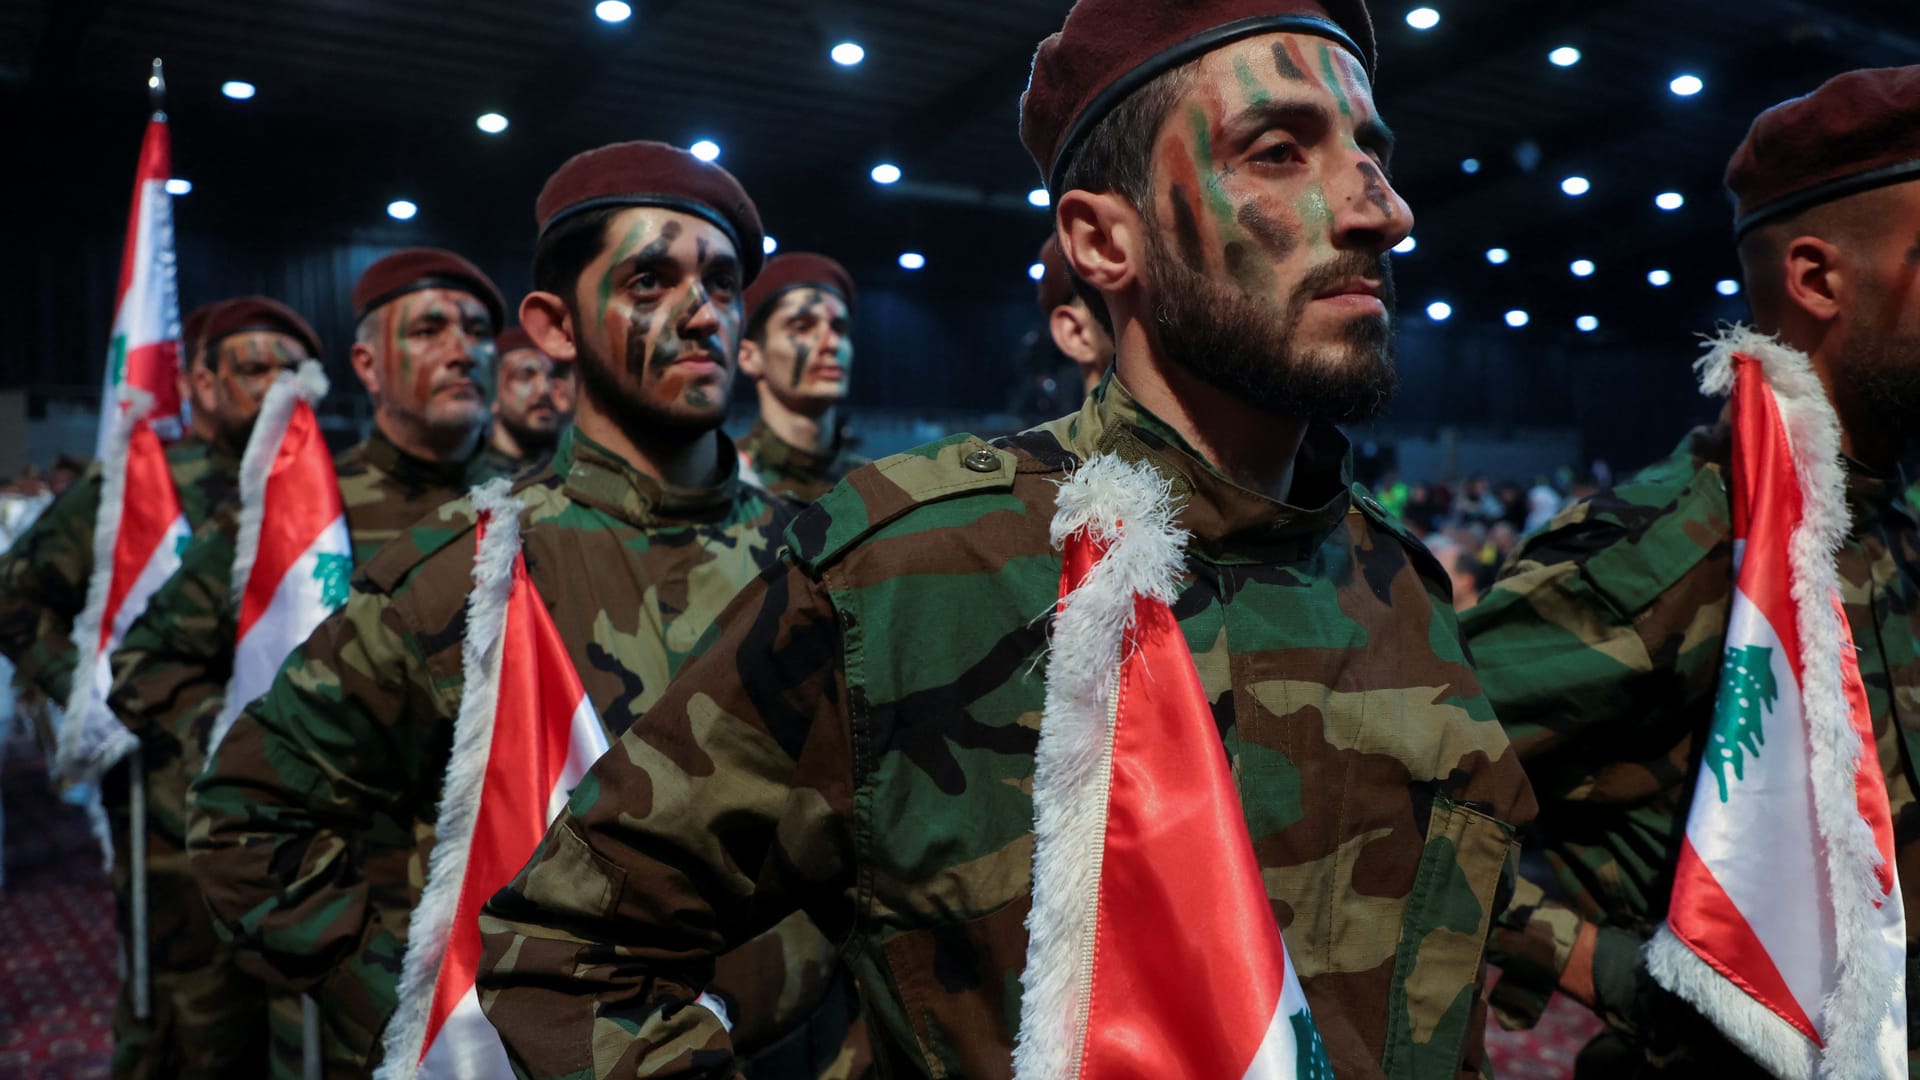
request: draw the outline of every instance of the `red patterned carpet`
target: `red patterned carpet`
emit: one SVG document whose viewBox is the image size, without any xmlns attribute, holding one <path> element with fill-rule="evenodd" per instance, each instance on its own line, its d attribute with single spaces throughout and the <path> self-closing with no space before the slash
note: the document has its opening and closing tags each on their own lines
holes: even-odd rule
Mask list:
<svg viewBox="0 0 1920 1080">
<path fill-rule="evenodd" d="M 107 1077 L 112 1044 L 110 1018 L 118 980 L 111 897 L 84 815 L 54 798 L 33 744 L 18 740 L 10 746 L 0 776 L 0 797 L 4 798 L 5 887 L 0 892 L 0 1079 Z M 1499 1080 L 1562 1080 L 1570 1075 L 1575 1054 L 1600 1025 L 1579 1005 L 1558 998 L 1538 1028 L 1531 1032 L 1509 1033 L 1490 1026 L 1487 1038 Z"/>
<path fill-rule="evenodd" d="M 112 1045 L 110 1017 L 119 981 L 110 891 L 83 812 L 59 802 L 50 790 L 35 746 L 27 739 L 2 746 L 6 759 L 0 771 L 0 798 L 4 799 L 5 884 L 0 897 L 0 1047 L 0 1078 L 107 1077 Z"/>
</svg>

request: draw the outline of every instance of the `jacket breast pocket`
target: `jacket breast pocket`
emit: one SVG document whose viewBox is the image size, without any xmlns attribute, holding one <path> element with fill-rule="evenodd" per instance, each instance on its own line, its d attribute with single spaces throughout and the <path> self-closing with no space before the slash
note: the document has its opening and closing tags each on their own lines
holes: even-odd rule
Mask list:
<svg viewBox="0 0 1920 1080">
<path fill-rule="evenodd" d="M 1386 1073 L 1393 1078 L 1453 1078 L 1478 1065 L 1481 1014 L 1477 995 L 1487 939 L 1516 832 L 1510 824 L 1476 809 L 1436 796 L 1413 888 L 1404 912 L 1389 1003 Z"/>
</svg>

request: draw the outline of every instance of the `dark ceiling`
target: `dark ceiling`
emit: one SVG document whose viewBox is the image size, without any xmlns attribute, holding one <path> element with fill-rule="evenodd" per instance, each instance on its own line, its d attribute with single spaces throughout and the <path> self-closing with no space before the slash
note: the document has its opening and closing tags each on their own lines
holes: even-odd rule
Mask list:
<svg viewBox="0 0 1920 1080">
<path fill-rule="evenodd" d="M 593 0 L 137 0 L 0 1 L 0 104 L 27 128 L 10 146 L 63 146 L 27 179 L 26 205 L 95 205 L 100 236 L 121 229 L 150 57 L 166 59 L 177 173 L 196 185 L 176 210 L 183 233 L 325 237 L 378 247 L 425 237 L 504 260 L 524 259 L 532 236 L 531 205 L 542 179 L 570 153 L 619 138 L 716 139 L 785 247 L 815 247 L 843 257 L 867 286 L 1016 303 L 1031 293 L 1025 270 L 1049 222 L 1024 199 L 1038 179 L 1016 136 L 1016 108 L 1034 46 L 1065 14 L 1065 0 L 633 0 L 633 18 L 612 26 L 593 16 Z M 1411 329 L 1436 298 L 1454 308 L 1444 334 L 1502 336 L 1499 347 L 1686 351 L 1690 334 L 1743 311 L 1713 287 L 1737 271 L 1719 172 L 1756 111 L 1849 68 L 1920 62 L 1920 9 L 1913 0 L 1850 0 L 1831 11 L 1805 0 L 1429 0 L 1442 21 L 1426 33 L 1408 27 L 1406 1 L 1375 6 L 1381 57 L 1376 99 L 1400 138 L 1394 181 L 1415 209 L 1417 250 L 1396 259 L 1403 314 Z M 865 63 L 844 69 L 828 61 L 828 47 L 848 38 L 867 48 Z M 899 163 L 906 180 L 882 189 L 867 174 L 882 159 Z M 414 222 L 390 222 L 383 208 L 403 196 L 421 207 Z M 510 118 L 504 135 L 480 134 L 473 119 L 490 110 Z M 255 83 L 256 98 L 231 102 L 218 89 L 229 78 Z M 1667 87 L 1682 72 L 1699 76 L 1705 91 L 1682 99 Z M 901 250 L 924 252 L 928 269 L 911 275 L 894 265 Z M 1582 51 L 1578 65 L 1556 68 L 1546 55 L 1563 44 Z M 1560 179 L 1577 173 L 1592 182 L 1584 198 L 1562 195 Z M 1508 331 L 1501 316 L 1513 307 L 1533 313 L 1526 330 Z M 1652 201 L 1663 190 L 1684 194 L 1684 208 L 1664 213 Z M 1497 245 L 1513 252 L 1505 266 L 1489 265 L 1482 252 Z M 1598 334 L 1575 333 L 1578 314 L 1598 317 Z M 1664 290 L 1646 284 L 1656 266 L 1674 275 Z M 1597 264 L 1587 279 L 1567 271 L 1577 257 Z"/>
</svg>

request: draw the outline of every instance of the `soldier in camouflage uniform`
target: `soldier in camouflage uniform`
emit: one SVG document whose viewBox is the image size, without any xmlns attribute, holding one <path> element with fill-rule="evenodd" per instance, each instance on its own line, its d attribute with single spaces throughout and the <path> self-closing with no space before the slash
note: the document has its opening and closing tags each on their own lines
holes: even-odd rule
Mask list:
<svg viewBox="0 0 1920 1080">
<path fill-rule="evenodd" d="M 574 410 L 573 364 L 560 364 L 537 348 L 523 329 L 516 327 L 505 330 L 497 340 L 499 378 L 493 404 L 494 421 L 489 440 L 494 451 L 526 466 L 544 463 L 553 453 L 559 437 L 571 421 Z"/>
<path fill-rule="evenodd" d="M 850 275 L 837 261 L 813 253 L 791 253 L 774 257 L 744 298 L 747 321 L 740 359 L 741 370 L 753 379 L 760 407 L 756 423 L 740 443 L 741 466 L 752 483 L 802 506 L 817 500 L 866 459 L 854 453 L 838 407 L 847 395 L 853 358 L 852 321 L 856 292 Z"/>
<path fill-rule="evenodd" d="M 98 463 L 87 469 L 0 560 L 0 647 L 17 666 L 17 678 L 32 696 L 59 703 L 67 702 L 79 657 L 70 633 L 85 604 L 94 564 L 94 533 L 104 483 Z M 244 424 L 258 407 L 247 391 L 245 375 L 223 357 L 217 368 L 204 349 L 203 328 L 220 305 L 208 305 L 189 313 L 182 323 L 187 361 L 179 375 L 183 401 L 190 403 L 189 435 L 165 448 L 172 478 L 189 525 L 198 528 L 237 499 L 238 448 L 229 425 Z M 170 1075 L 183 1047 L 170 1015 L 157 1009 L 147 1020 L 135 1017 L 132 982 L 126 979 L 117 995 L 113 1023 L 115 1046 L 112 1066 L 115 1077 Z M 101 796 L 115 843 L 111 876 L 120 941 L 131 940 L 131 867 L 126 839 L 131 829 L 129 762 L 123 762 L 101 778 Z"/>
<path fill-rule="evenodd" d="M 1480 1075 L 1484 940 L 1511 886 L 1514 833 L 1534 812 L 1524 777 L 1469 665 L 1440 567 L 1351 478 L 1351 446 L 1332 422 L 1365 416 L 1392 384 L 1386 253 L 1410 228 L 1409 212 L 1381 175 L 1387 148 L 1370 103 L 1371 25 L 1359 4 L 1267 4 L 1250 19 L 1237 3 L 1159 5 L 1083 0 L 1036 60 L 1023 131 L 1049 178 L 1064 248 L 1119 333 L 1119 367 L 1077 414 L 995 444 L 961 435 L 858 469 L 787 529 L 787 552 L 720 616 L 718 638 L 590 771 L 524 871 L 484 909 L 481 1003 L 528 1077 L 729 1076 L 730 1035 L 696 1000 L 718 955 L 795 910 L 805 910 L 841 946 L 863 989 L 877 1056 L 893 1076 L 1006 1077 L 1011 1071 L 1034 870 L 1034 752 L 1045 701 L 1048 621 L 1063 575 L 1049 537 L 1058 483 L 1096 453 L 1145 464 L 1168 483 L 1189 542 L 1176 614 L 1217 720 L 1266 885 L 1334 1068 L 1342 1078 Z M 1056 153 L 1074 115 L 1130 71 L 1139 90 L 1079 124 L 1084 137 Z M 1196 978 L 1192 994 L 1234 993 Z"/>
<path fill-rule="evenodd" d="M 1599 495 L 1574 503 L 1515 552 L 1489 595 L 1463 618 L 1482 680 L 1543 802 L 1538 830 L 1553 880 L 1526 883 L 1494 941 L 1503 972 L 1494 1003 L 1509 1026 L 1530 1025 L 1556 987 L 1594 1007 L 1611 1026 L 1581 1057 L 1580 1077 L 1764 1076 L 1690 1005 L 1651 982 L 1640 949 L 1664 920 L 1705 734 L 1712 720 L 1734 578 L 1729 466 L 1733 447 L 1729 413 L 1688 435 L 1669 457 Z M 1890 801 L 1909 940 L 1920 944 L 1920 814 L 1913 773 L 1920 732 L 1920 536 L 1912 509 L 1902 504 L 1898 462 L 1920 403 L 1920 302 L 1889 303 L 1920 264 L 1920 66 L 1892 72 L 1855 72 L 1762 115 L 1728 169 L 1727 185 L 1740 203 L 1740 253 L 1757 326 L 1808 355 L 1831 395 L 1842 423 L 1851 531 L 1837 559 L 1843 599 L 1867 693 Z M 1850 159 L 1863 148 L 1903 155 L 1910 177 L 1865 190 L 1817 187 L 1818 176 L 1848 180 L 1887 164 Z M 1913 949 L 1910 944 L 1907 1003 L 1920 1005 Z M 1920 1017 L 1908 1016 L 1909 1039 L 1920 1037 Z M 1844 274 L 1850 287 L 1836 296 L 1830 285 Z"/>
<path fill-rule="evenodd" d="M 773 560 L 791 510 L 737 478 L 737 451 L 720 430 L 739 340 L 741 291 L 760 261 L 760 222 L 745 194 L 725 171 L 658 143 L 626 143 L 581 155 L 560 170 L 540 197 L 543 236 L 521 318 L 549 356 L 577 360 L 586 388 L 577 420 L 548 466 L 518 480 L 525 558 L 598 714 L 615 736 L 652 704 L 734 594 Z M 319 999 L 333 1030 L 348 1037 L 363 1070 L 380 1060 L 380 1036 L 394 1009 L 410 916 L 421 895 L 462 688 L 461 652 L 475 552 L 474 509 L 459 499 L 421 519 L 361 571 L 347 605 L 296 652 L 270 692 L 240 717 L 196 787 L 193 856 L 210 904 L 243 946 Z M 820 933 L 799 916 L 725 960 L 720 988 L 733 1005 L 743 1043 L 759 1051 L 758 1076 L 854 1076 L 866 1066 L 851 988 Z M 575 189 L 583 176 L 619 195 L 588 206 Z"/>
</svg>

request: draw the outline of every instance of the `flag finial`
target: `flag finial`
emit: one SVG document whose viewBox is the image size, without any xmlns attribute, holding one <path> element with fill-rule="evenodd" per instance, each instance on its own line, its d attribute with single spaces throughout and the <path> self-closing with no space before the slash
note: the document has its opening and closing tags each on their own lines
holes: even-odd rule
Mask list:
<svg viewBox="0 0 1920 1080">
<path fill-rule="evenodd" d="M 156 120 L 164 120 L 166 84 L 162 59 L 157 57 L 152 60 L 149 78 L 147 82 L 151 106 Z"/>
</svg>

